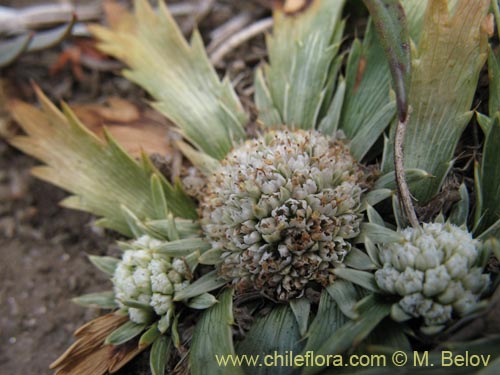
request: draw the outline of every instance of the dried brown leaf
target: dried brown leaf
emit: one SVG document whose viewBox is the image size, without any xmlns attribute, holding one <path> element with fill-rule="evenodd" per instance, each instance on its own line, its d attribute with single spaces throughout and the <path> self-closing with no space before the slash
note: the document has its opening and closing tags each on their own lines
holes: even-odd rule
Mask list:
<svg viewBox="0 0 500 375">
<path fill-rule="evenodd" d="M 75 343 L 68 348 L 59 358 L 50 365 L 50 369 L 56 369 L 55 375 L 103 375 L 108 372 L 112 373 L 116 372 L 147 347 L 139 347 L 138 340 L 132 340 L 122 345 L 115 346 L 111 345 L 104 345 L 105 338 L 112 332 L 127 321 L 128 317 L 119 315 L 115 313 L 110 313 L 89 322 L 77 330 L 74 334 L 78 339 Z"/>
</svg>

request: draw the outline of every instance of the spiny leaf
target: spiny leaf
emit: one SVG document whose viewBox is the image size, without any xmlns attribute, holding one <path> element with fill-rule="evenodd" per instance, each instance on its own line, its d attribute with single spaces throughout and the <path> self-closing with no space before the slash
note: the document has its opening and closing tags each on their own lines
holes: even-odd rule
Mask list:
<svg viewBox="0 0 500 375">
<path fill-rule="evenodd" d="M 235 354 L 232 336 L 231 324 L 234 324 L 232 298 L 233 293 L 231 289 L 226 289 L 219 297 L 219 302 L 204 312 L 196 325 L 194 332 L 190 350 L 189 361 L 192 375 L 218 374 L 225 375 L 243 375 L 241 368 L 229 365 L 226 367 L 219 365 L 216 357 L 221 357 Z"/>
<path fill-rule="evenodd" d="M 140 164 L 134 160 L 109 136 L 104 143 L 82 125 L 69 108 L 63 104 L 64 114 L 59 111 L 39 89 L 35 88 L 43 110 L 39 110 L 27 104 L 17 101 L 12 102 L 10 108 L 15 118 L 28 135 L 12 138 L 12 144 L 26 153 L 35 157 L 44 162 L 46 166 L 36 167 L 32 170 L 34 175 L 76 195 L 63 201 L 63 205 L 95 214 L 104 218 L 101 222 L 106 227 L 131 236 L 131 232 L 121 208 L 123 204 L 140 219 L 148 218 L 156 219 L 156 212 L 151 194 L 150 176 L 159 173 L 150 165 Z M 193 219 L 197 217 L 194 204 L 178 186 L 172 186 L 161 177 L 166 198 L 171 204 L 171 210 L 178 216 Z"/>
<path fill-rule="evenodd" d="M 321 112 L 324 106 L 329 107 L 330 103 L 323 103 L 327 96 L 327 89 L 326 85 L 329 80 L 330 68 L 338 52 L 340 46 L 344 24 L 340 19 L 342 10 L 345 0 L 315 0 L 303 3 L 304 7 L 298 10 L 291 10 L 288 3 L 274 11 L 274 25 L 273 34 L 268 36 L 266 41 L 269 53 L 269 65 L 264 66 L 263 71 L 257 73 L 256 96 L 256 102 L 259 110 L 262 114 L 260 120 L 267 126 L 274 126 L 284 124 L 292 128 L 313 129 L 317 127 L 321 121 Z M 333 127 L 333 125 L 323 124 L 323 128 Z"/>
<path fill-rule="evenodd" d="M 92 26 L 91 31 L 100 42 L 99 47 L 102 51 L 124 62 L 131 69 L 124 72 L 125 76 L 148 91 L 156 101 L 153 106 L 177 125 L 184 136 L 200 150 L 217 159 L 222 159 L 233 146 L 233 141 L 239 141 L 245 138 L 243 127 L 248 119 L 228 80 L 220 82 L 214 69 L 211 65 L 204 49 L 201 37 L 197 31 L 192 34 L 191 46 L 187 42 L 163 2 L 159 2 L 159 10 L 156 14 L 146 0 L 135 0 L 135 15 L 126 17 L 112 30 L 97 26 Z"/>
<path fill-rule="evenodd" d="M 137 336 L 142 332 L 143 332 L 147 325 L 141 324 L 137 324 L 131 321 L 129 321 L 124 324 L 112 332 L 105 340 L 105 344 L 118 345 L 125 343 L 130 340 Z"/>
</svg>

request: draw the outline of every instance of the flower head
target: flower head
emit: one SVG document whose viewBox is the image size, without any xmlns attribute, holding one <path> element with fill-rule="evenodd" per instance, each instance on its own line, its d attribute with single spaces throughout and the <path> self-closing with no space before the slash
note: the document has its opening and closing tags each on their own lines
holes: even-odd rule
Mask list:
<svg viewBox="0 0 500 375">
<path fill-rule="evenodd" d="M 174 306 L 173 298 L 175 293 L 183 289 L 190 284 L 189 273 L 183 260 L 159 253 L 153 251 L 162 245 L 162 241 L 143 236 L 131 244 L 130 249 L 125 250 L 122 259 L 117 265 L 113 278 L 115 297 L 119 306 L 127 310 L 130 320 L 139 324 L 150 323 L 156 316 L 159 320 L 159 330 L 164 331 L 169 326 L 171 317 L 173 316 Z"/>
<path fill-rule="evenodd" d="M 203 229 L 213 246 L 221 250 L 223 259 L 219 267 L 219 274 L 232 280 L 242 289 L 253 288 L 279 300 L 288 300 L 302 295 L 307 284 L 313 281 L 325 285 L 330 284 L 334 278 L 332 271 L 336 264 L 341 263 L 351 247 L 350 240 L 358 235 L 361 218 L 360 203 L 362 171 L 350 154 L 348 148 L 343 142 L 326 137 L 315 131 L 272 131 L 255 140 L 250 140 L 229 154 L 218 171 L 209 178 L 205 196 L 201 203 Z"/>
<path fill-rule="evenodd" d="M 401 296 L 396 311 L 402 311 L 403 315 L 423 319 L 425 326 L 442 326 L 451 320 L 454 312 L 462 317 L 474 308 L 481 294 L 489 284 L 489 276 L 482 273 L 482 269 L 477 263 L 480 252 L 480 242 L 473 239 L 469 232 L 449 223 L 424 224 L 420 229 L 408 228 L 402 231 L 403 239 L 399 242 L 388 243 L 381 248 L 380 255 L 383 267 L 375 273 L 376 282 L 383 291 Z"/>
</svg>

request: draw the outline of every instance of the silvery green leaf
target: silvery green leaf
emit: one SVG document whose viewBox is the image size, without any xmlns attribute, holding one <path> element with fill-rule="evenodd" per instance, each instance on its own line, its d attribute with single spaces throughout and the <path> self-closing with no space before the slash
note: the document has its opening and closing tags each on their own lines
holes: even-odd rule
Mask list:
<svg viewBox="0 0 500 375">
<path fill-rule="evenodd" d="M 352 248 L 350 252 L 347 255 L 344 261 L 344 264 L 349 267 L 359 270 L 373 270 L 377 268 L 377 267 L 372 261 L 368 255 L 362 251 L 356 248 Z"/>
<path fill-rule="evenodd" d="M 113 276 L 115 271 L 116 267 L 120 261 L 119 259 L 113 257 L 107 256 L 97 256 L 89 255 L 89 260 L 100 270 L 110 276 Z"/>
<path fill-rule="evenodd" d="M 385 224 L 383 219 L 380 215 L 373 207 L 369 206 L 368 205 L 367 210 L 366 210 L 369 222 L 380 226 L 385 227 Z"/>
<path fill-rule="evenodd" d="M 311 307 L 311 302 L 305 297 L 301 298 L 290 300 L 290 306 L 295 317 L 298 325 L 301 336 L 304 336 L 307 330 L 308 326 L 309 319 Z"/>
<path fill-rule="evenodd" d="M 221 256 L 223 251 L 221 249 L 217 248 L 213 248 L 213 249 L 208 250 L 201 255 L 199 259 L 200 264 L 213 265 L 217 264 L 222 262 L 223 260 Z"/>
<path fill-rule="evenodd" d="M 363 159 L 374 144 L 394 117 L 396 113 L 396 102 L 391 100 L 391 101 L 375 112 L 367 121 L 363 126 L 358 129 L 351 139 L 350 146 L 351 144 L 351 152 L 354 157 L 359 160 Z"/>
<path fill-rule="evenodd" d="M 180 238 L 178 239 L 183 239 L 197 237 L 201 234 L 201 227 L 196 221 L 174 218 L 176 230 L 178 233 Z M 164 237 L 168 238 L 168 236 L 171 232 L 171 223 L 170 219 L 166 219 L 162 220 L 148 220 L 143 224 L 151 230 L 159 233 Z"/>
<path fill-rule="evenodd" d="M 203 252 L 211 248 L 211 245 L 205 239 L 199 238 L 188 238 L 190 239 L 185 239 L 173 241 L 163 244 L 154 250 L 159 253 L 164 254 L 171 256 L 185 256 L 197 250 Z"/>
<path fill-rule="evenodd" d="M 179 318 L 180 314 L 176 314 L 173 321 L 171 329 L 171 336 L 173 344 L 176 349 L 180 349 L 181 347 L 181 341 L 179 332 L 178 327 Z"/>
<path fill-rule="evenodd" d="M 325 117 L 321 121 L 319 125 L 318 130 L 324 134 L 331 135 L 335 134 L 339 127 L 340 117 L 345 96 L 346 86 L 344 78 L 340 77 L 336 91 L 332 101 Z"/>
<path fill-rule="evenodd" d="M 120 300 L 121 303 L 126 306 L 130 308 L 135 308 L 143 310 L 145 310 L 153 312 L 153 309 L 149 303 L 144 303 L 134 300 Z"/>
<path fill-rule="evenodd" d="M 338 307 L 342 312 L 345 316 L 351 319 L 355 319 L 359 316 L 354 309 L 355 306 L 361 297 L 352 283 L 346 280 L 338 279 L 333 284 L 328 286 L 326 289 L 329 294 L 337 304 Z"/>
<path fill-rule="evenodd" d="M 189 161 L 204 174 L 208 176 L 215 172 L 220 165 L 220 162 L 216 159 L 205 153 L 197 150 L 192 147 L 185 142 L 177 141 L 176 145 Z"/>
<path fill-rule="evenodd" d="M 411 186 L 416 183 L 428 179 L 433 178 L 433 176 L 425 171 L 420 169 L 406 169 L 405 172 L 407 183 Z M 385 174 L 379 178 L 375 181 L 374 189 L 387 189 L 396 190 L 396 184 L 395 175 L 393 171 Z"/>
<path fill-rule="evenodd" d="M 342 38 L 344 23 L 340 21 L 344 0 L 317 0 L 306 3 L 303 8 L 296 10 L 291 10 L 287 4 L 281 7 L 277 7 L 274 13 L 274 25 L 273 32 L 266 40 L 269 53 L 269 65 L 264 65 L 263 74 L 257 73 L 256 100 L 259 112 L 264 116 L 260 120 L 267 126 L 274 126 L 277 120 L 291 128 L 314 129 L 319 125 L 321 112 L 324 107 L 324 101 L 327 96 L 327 90 L 326 85 L 329 79 L 330 68 L 337 55 Z"/>
<path fill-rule="evenodd" d="M 209 293 L 204 293 L 191 299 L 186 303 L 187 306 L 194 309 L 206 309 L 212 306 L 219 301 L 211 294 Z"/>
<path fill-rule="evenodd" d="M 104 344 L 107 345 L 111 344 L 112 345 L 119 345 L 125 343 L 134 338 L 144 331 L 147 325 L 143 324 L 137 324 L 133 322 L 129 321 L 121 326 L 115 330 L 109 335 L 106 338 Z"/>
<path fill-rule="evenodd" d="M 222 279 L 217 275 L 217 271 L 214 270 L 204 275 L 188 286 L 175 294 L 174 301 L 181 301 L 186 300 L 211 291 L 219 288 L 227 283 L 227 281 Z"/>
<path fill-rule="evenodd" d="M 373 223 L 362 223 L 360 235 L 357 237 L 356 242 L 363 242 L 364 237 L 368 237 L 375 243 L 384 243 L 397 242 L 402 240 L 403 236 L 399 233 L 392 230 Z"/>
<path fill-rule="evenodd" d="M 317 313 L 314 319 L 311 323 L 308 331 L 306 334 L 307 341 L 302 353 L 306 353 L 309 351 L 317 351 L 325 341 L 340 327 L 348 320 L 339 308 L 338 304 L 329 294 L 326 289 L 323 289 L 320 300 Z M 340 280 L 337 280 L 334 285 Z"/>
<path fill-rule="evenodd" d="M 72 299 L 73 302 L 83 306 L 90 307 L 96 307 L 106 309 L 113 309 L 119 306 L 116 304 L 114 293 L 111 291 L 108 292 L 103 292 L 86 294 Z"/>
<path fill-rule="evenodd" d="M 379 268 L 381 264 L 379 255 L 379 251 L 377 247 L 369 237 L 365 237 L 364 239 L 364 243 L 366 251 L 372 262 Z"/>
<path fill-rule="evenodd" d="M 164 375 L 166 367 L 167 359 L 169 351 L 170 343 L 169 336 L 161 335 L 155 340 L 151 349 L 150 356 L 150 368 L 153 375 Z"/>
<path fill-rule="evenodd" d="M 334 274 L 343 279 L 351 282 L 364 288 L 374 292 L 379 292 L 380 290 L 376 284 L 374 275 L 372 273 L 346 268 L 337 268 L 334 270 Z"/>
<path fill-rule="evenodd" d="M 392 190 L 383 188 L 381 189 L 372 190 L 362 195 L 362 206 L 366 208 L 368 206 L 373 206 L 379 203 L 392 196 L 394 193 Z"/>
<path fill-rule="evenodd" d="M 245 138 L 244 126 L 248 118 L 228 80 L 220 81 L 206 54 L 200 34 L 196 31 L 192 34 L 191 45 L 185 40 L 179 28 L 163 2 L 159 2 L 159 9 L 156 13 L 146 0 L 135 0 L 135 12 L 133 16 L 128 15 L 117 22 L 117 28 L 113 30 L 95 25 L 89 28 L 91 32 L 99 41 L 100 50 L 124 62 L 130 68 L 124 72 L 124 76 L 146 89 L 156 101 L 152 106 L 175 123 L 186 138 L 201 151 L 216 159 L 224 158 L 233 145 Z"/>
<path fill-rule="evenodd" d="M 156 212 L 156 218 L 161 219 L 166 218 L 169 212 L 167 203 L 167 199 L 159 178 L 155 175 L 153 175 L 150 182 L 151 188 L 151 194 L 153 202 Z"/>
</svg>

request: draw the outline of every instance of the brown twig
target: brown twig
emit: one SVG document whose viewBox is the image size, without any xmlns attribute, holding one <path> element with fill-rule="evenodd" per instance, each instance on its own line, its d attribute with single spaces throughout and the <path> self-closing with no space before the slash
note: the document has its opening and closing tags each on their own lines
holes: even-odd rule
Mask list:
<svg viewBox="0 0 500 375">
<path fill-rule="evenodd" d="M 270 28 L 273 24 L 273 19 L 270 17 L 258 21 L 243 29 L 239 32 L 235 34 L 223 43 L 211 54 L 210 59 L 214 65 L 218 65 L 227 54 L 245 42 L 254 37 L 264 32 Z"/>
<path fill-rule="evenodd" d="M 405 177 L 404 164 L 404 155 L 403 148 L 406 130 L 407 125 L 409 121 L 409 114 L 407 114 L 403 120 L 398 120 L 398 124 L 396 130 L 394 146 L 394 158 L 396 182 L 397 184 L 400 202 L 407 217 L 410 224 L 415 228 L 419 227 L 418 221 L 412 201 L 411 194 Z"/>
</svg>

